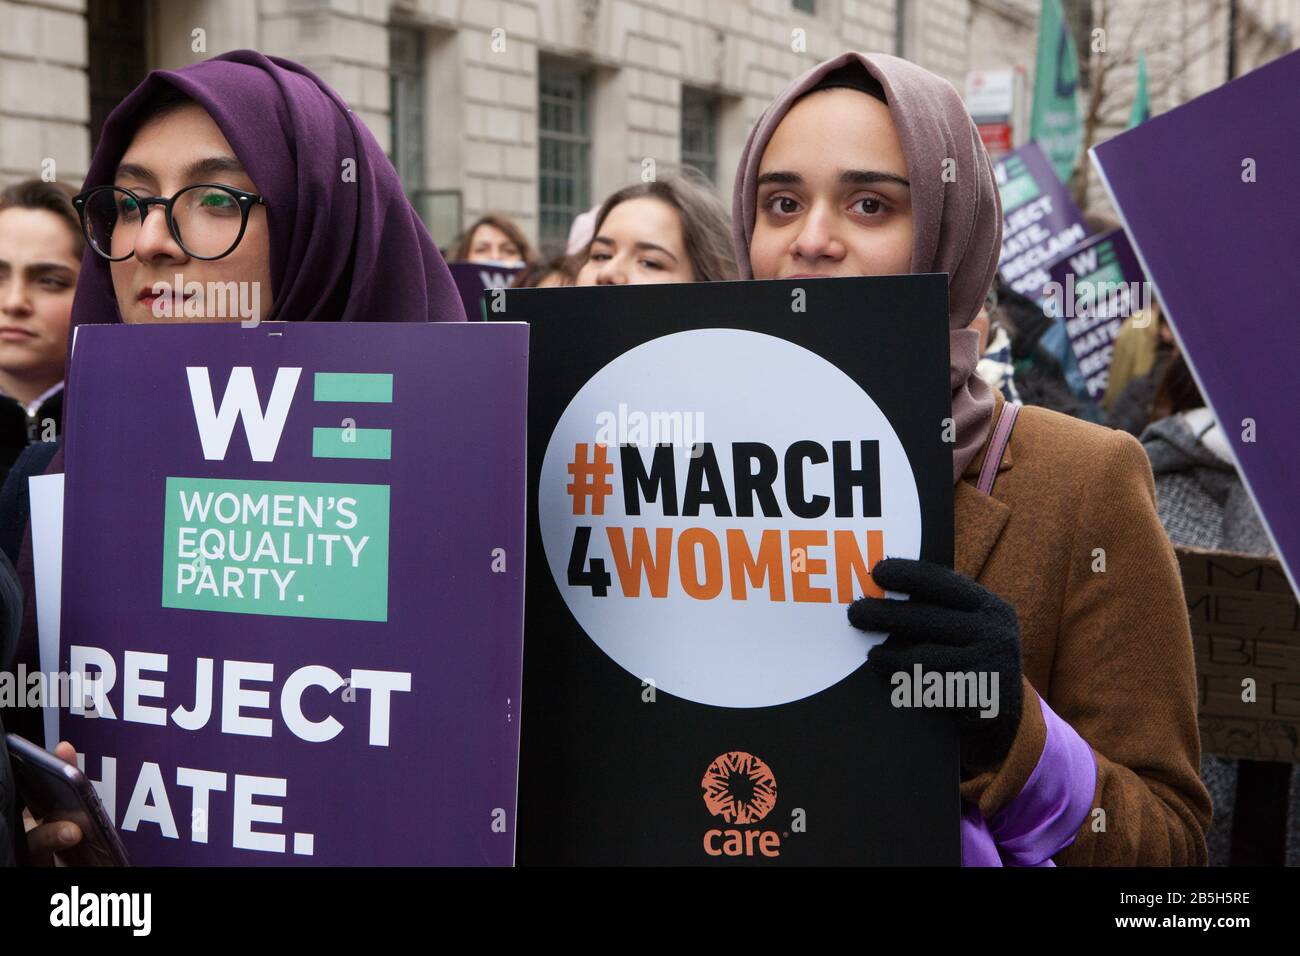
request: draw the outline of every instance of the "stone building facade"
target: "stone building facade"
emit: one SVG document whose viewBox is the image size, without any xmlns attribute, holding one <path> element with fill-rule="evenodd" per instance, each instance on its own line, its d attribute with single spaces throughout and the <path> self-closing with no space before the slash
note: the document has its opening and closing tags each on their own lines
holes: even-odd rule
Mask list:
<svg viewBox="0 0 1300 956">
<path fill-rule="evenodd" d="M 150 69 L 178 67 L 232 48 L 248 47 L 303 62 L 335 87 L 384 144 L 439 243 L 445 245 L 475 216 L 492 209 L 515 217 L 529 235 L 555 248 L 574 213 L 640 176 L 650 160 L 662 171 L 686 162 L 704 171 L 726 198 L 747 130 L 769 99 L 806 67 L 847 48 L 901 53 L 963 87 L 968 70 L 1020 66 L 1032 81 L 1039 0 L 0 0 L 0 183 L 55 170 L 59 179 L 77 184 L 84 174 L 102 116 Z M 1300 31 L 1300 0 L 1065 0 L 1082 46 L 1105 19 L 1109 57 L 1150 46 L 1157 113 L 1227 80 L 1229 57 L 1236 75 L 1295 47 Z M 1099 139 L 1122 128 L 1131 98 L 1132 66 L 1124 64 L 1110 72 L 1112 104 L 1096 126 Z M 1230 22 L 1240 42 L 1226 44 Z"/>
</svg>

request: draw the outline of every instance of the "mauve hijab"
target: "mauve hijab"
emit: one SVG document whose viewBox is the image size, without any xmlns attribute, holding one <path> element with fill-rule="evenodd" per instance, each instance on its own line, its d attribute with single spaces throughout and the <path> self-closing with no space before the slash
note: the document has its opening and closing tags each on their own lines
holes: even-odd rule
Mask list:
<svg viewBox="0 0 1300 956">
<path fill-rule="evenodd" d="M 267 202 L 273 302 L 266 319 L 405 322 L 466 321 L 461 300 L 443 259 L 406 196 L 396 172 L 371 133 L 333 89 L 300 64 L 248 50 L 235 50 L 176 71 L 153 71 L 107 118 L 84 187 L 112 184 L 118 164 L 158 94 L 171 85 L 203 106 L 218 126 Z M 86 248 L 72 316 L 73 324 L 120 323 L 108 261 Z"/>
<path fill-rule="evenodd" d="M 798 98 L 817 87 L 830 72 L 858 63 L 882 86 L 908 167 L 913 217 L 912 273 L 949 273 L 950 380 L 956 436 L 954 451 L 954 485 L 986 441 L 995 400 L 990 387 L 974 374 L 978 359 L 978 332 L 968 327 L 977 314 L 996 273 L 1001 243 L 1002 213 L 991 164 L 977 130 L 957 92 L 947 81 L 905 60 L 888 55 L 847 52 L 817 65 L 790 84 L 765 110 L 750 133 L 738 167 L 733 198 L 733 237 L 741 278 L 753 278 L 749 252 L 756 216 L 756 181 L 762 156 L 777 126 Z M 944 182 L 944 159 L 955 159 L 955 181 Z"/>
</svg>

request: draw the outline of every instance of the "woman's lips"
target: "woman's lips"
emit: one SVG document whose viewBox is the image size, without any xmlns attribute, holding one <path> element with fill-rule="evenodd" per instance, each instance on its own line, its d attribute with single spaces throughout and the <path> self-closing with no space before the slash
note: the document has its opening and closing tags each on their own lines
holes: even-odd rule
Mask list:
<svg viewBox="0 0 1300 956">
<path fill-rule="evenodd" d="M 162 293 L 155 293 L 151 291 L 142 292 L 137 301 L 148 310 L 152 312 L 156 301 L 163 298 L 172 299 L 174 308 L 194 297 L 194 293 L 177 297 L 169 290 Z"/>
<path fill-rule="evenodd" d="M 9 342 L 22 342 L 29 341 L 35 337 L 34 333 L 24 329 L 15 327 L 0 328 L 0 341 Z"/>
</svg>

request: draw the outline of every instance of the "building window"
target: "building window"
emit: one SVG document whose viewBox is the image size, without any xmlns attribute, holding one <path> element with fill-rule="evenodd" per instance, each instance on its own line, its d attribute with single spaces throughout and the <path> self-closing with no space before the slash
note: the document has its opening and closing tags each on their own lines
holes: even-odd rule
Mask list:
<svg viewBox="0 0 1300 956">
<path fill-rule="evenodd" d="M 712 183 L 717 184 L 717 134 L 718 98 L 706 92 L 683 86 L 681 113 L 681 159 L 683 164 L 695 167 Z"/>
<path fill-rule="evenodd" d="M 390 148 L 390 155 L 403 186 L 418 208 L 424 191 L 424 135 L 425 123 L 423 45 L 422 33 L 417 29 L 395 26 L 389 29 Z"/>
<path fill-rule="evenodd" d="M 815 0 L 792 0 L 792 6 L 796 9 L 804 12 L 810 15 L 815 15 L 816 11 L 816 4 Z"/>
<path fill-rule="evenodd" d="M 573 218 L 590 207 L 591 153 L 591 81 L 589 72 L 574 67 L 544 62 L 539 70 L 539 238 L 543 249 L 548 255 L 563 252 Z"/>
<path fill-rule="evenodd" d="M 90 129 L 92 149 L 97 145 L 104 121 L 117 104 L 144 79 L 148 72 L 145 50 L 146 44 L 148 10 L 144 0 L 90 0 L 86 7 L 87 26 L 88 74 L 90 97 Z"/>
</svg>

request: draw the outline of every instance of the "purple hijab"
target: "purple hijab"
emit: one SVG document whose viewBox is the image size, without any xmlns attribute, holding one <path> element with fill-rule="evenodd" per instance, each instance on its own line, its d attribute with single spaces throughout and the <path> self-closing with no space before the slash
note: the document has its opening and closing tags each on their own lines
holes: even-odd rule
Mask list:
<svg viewBox="0 0 1300 956">
<path fill-rule="evenodd" d="M 443 259 L 406 196 L 394 168 L 374 138 L 334 90 L 300 64 L 248 50 L 236 50 L 176 71 L 153 71 L 107 118 L 86 181 L 86 188 L 112 183 L 119 163 L 156 94 L 172 85 L 204 107 L 223 133 L 267 202 L 273 302 L 266 319 L 405 322 L 466 321 L 460 298 Z M 73 310 L 73 325 L 120 322 L 108 262 L 86 249 Z M 347 160 L 355 161 L 354 175 L 345 176 Z"/>
<path fill-rule="evenodd" d="M 848 52 L 827 60 L 798 77 L 765 110 L 750 133 L 738 167 L 733 198 L 733 238 L 741 278 L 753 278 L 749 252 L 756 218 L 756 181 L 762 156 L 777 126 L 797 99 L 818 85 L 828 73 L 857 61 L 883 88 L 908 166 L 913 214 L 912 273 L 949 273 L 950 381 L 956 436 L 954 451 L 954 485 L 986 441 L 995 402 L 991 389 L 974 373 L 978 360 L 978 332 L 968 327 L 977 314 L 996 272 L 1000 250 L 1002 222 L 1001 206 L 989 158 L 961 97 L 947 81 L 905 60 L 888 55 Z M 955 179 L 946 183 L 942 175 L 946 158 L 955 159 Z"/>
</svg>

